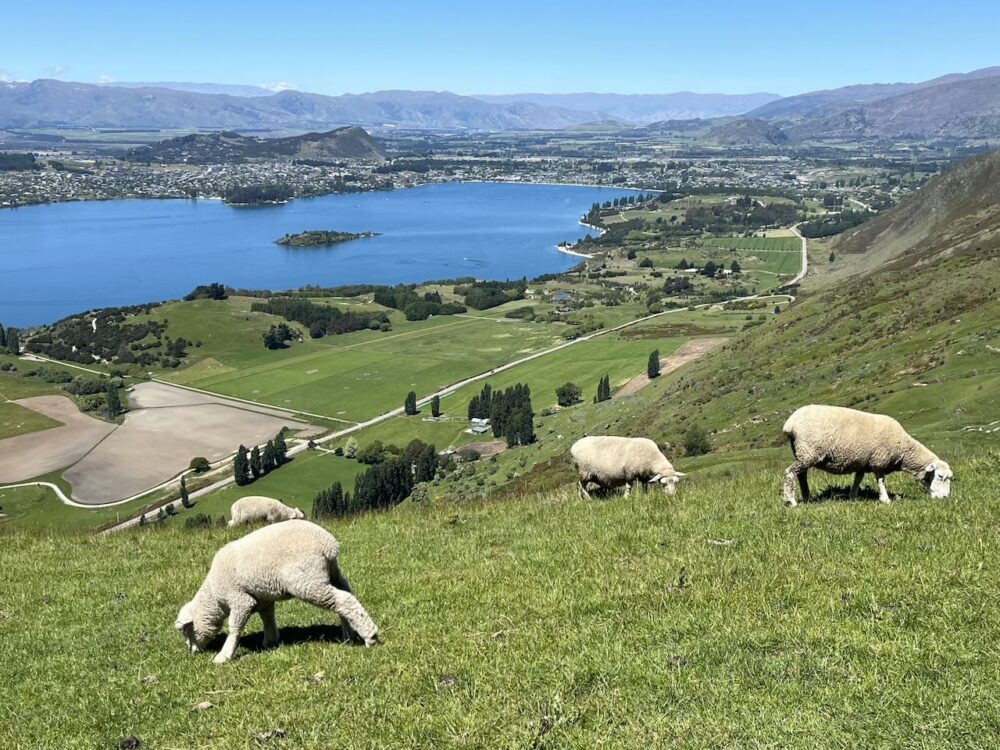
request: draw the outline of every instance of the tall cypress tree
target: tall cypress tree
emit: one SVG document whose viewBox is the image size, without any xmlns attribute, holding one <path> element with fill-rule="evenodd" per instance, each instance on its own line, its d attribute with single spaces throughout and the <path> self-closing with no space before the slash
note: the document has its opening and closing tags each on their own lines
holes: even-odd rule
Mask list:
<svg viewBox="0 0 1000 750">
<path fill-rule="evenodd" d="M 279 431 L 273 440 L 273 447 L 275 462 L 275 467 L 280 466 L 288 462 L 287 451 L 287 446 L 283 437 L 283 433 Z"/>
<path fill-rule="evenodd" d="M 20 351 L 19 334 L 18 329 L 11 327 L 6 330 L 6 339 L 5 344 L 8 352 L 16 356 L 19 355 Z"/>
<path fill-rule="evenodd" d="M 269 440 L 266 444 L 261 457 L 261 467 L 262 475 L 265 475 L 269 473 L 278 466 L 275 449 L 273 442 Z"/>
<path fill-rule="evenodd" d="M 407 415 L 415 415 L 418 413 L 416 401 L 417 401 L 415 391 L 411 391 L 406 394 L 404 405 L 404 413 Z"/>
<path fill-rule="evenodd" d="M 479 413 L 479 400 L 478 396 L 473 396 L 468 405 L 467 417 L 470 421 L 474 418 L 477 418 Z"/>
<path fill-rule="evenodd" d="M 654 379 L 660 375 L 660 358 L 658 348 L 650 353 L 647 365 L 647 375 L 649 379 Z"/>
<path fill-rule="evenodd" d="M 109 384 L 106 395 L 106 403 L 109 418 L 114 419 L 122 412 L 122 405 L 117 387 L 113 384 Z"/>
<path fill-rule="evenodd" d="M 436 418 L 441 415 L 440 406 L 440 399 L 439 395 L 434 395 L 431 402 L 431 411 L 432 417 Z"/>
<path fill-rule="evenodd" d="M 190 502 L 188 490 L 186 484 L 186 479 L 182 474 L 180 485 L 180 502 L 184 508 L 191 508 L 192 506 Z"/>
<path fill-rule="evenodd" d="M 0 324 L 0 349 L 6 349 L 6 333 L 4 328 L 2 324 Z"/>
<path fill-rule="evenodd" d="M 249 461 L 251 473 L 255 479 L 259 477 L 263 474 L 261 454 L 259 447 L 255 445 L 251 451 Z"/>
<path fill-rule="evenodd" d="M 240 445 L 234 459 L 234 479 L 237 486 L 244 486 L 248 484 L 252 481 L 248 457 L 248 453 L 247 449 L 244 445 Z"/>
</svg>

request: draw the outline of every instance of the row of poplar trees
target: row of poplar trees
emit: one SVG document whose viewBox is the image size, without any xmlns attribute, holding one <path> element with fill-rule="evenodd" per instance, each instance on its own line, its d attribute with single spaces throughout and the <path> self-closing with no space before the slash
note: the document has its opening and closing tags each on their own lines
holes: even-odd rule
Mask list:
<svg viewBox="0 0 1000 750">
<path fill-rule="evenodd" d="M 274 438 L 265 444 L 263 451 L 256 445 L 250 451 L 244 445 L 240 445 L 234 459 L 234 477 L 236 485 L 241 486 L 248 485 L 258 478 L 283 465 L 290 460 L 287 455 L 287 447 L 281 431 Z"/>
<path fill-rule="evenodd" d="M 469 404 L 468 411 L 468 419 L 478 418 L 490 420 L 494 436 L 506 440 L 508 447 L 533 443 L 535 439 L 533 423 L 534 413 L 531 402 L 530 389 L 526 384 L 519 383 L 502 391 L 496 391 L 487 383 L 483 387 L 479 395 L 473 397 Z"/>
<path fill-rule="evenodd" d="M 438 455 L 435 447 L 414 439 L 400 455 L 373 465 L 366 471 L 356 476 L 353 495 L 345 490 L 339 482 L 320 492 L 313 501 L 313 517 L 317 519 L 342 516 L 368 510 L 391 507 L 401 502 L 412 493 L 414 486 L 418 483 L 433 480 L 438 467 Z"/>
</svg>

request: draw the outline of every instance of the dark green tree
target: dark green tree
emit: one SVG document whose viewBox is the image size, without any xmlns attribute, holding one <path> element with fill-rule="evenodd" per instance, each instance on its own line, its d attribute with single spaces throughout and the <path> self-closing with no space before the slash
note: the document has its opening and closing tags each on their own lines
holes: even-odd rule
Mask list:
<svg viewBox="0 0 1000 750">
<path fill-rule="evenodd" d="M 658 349 L 651 351 L 648 359 L 647 368 L 647 375 L 649 379 L 654 379 L 660 375 L 660 358 Z"/>
<path fill-rule="evenodd" d="M 180 502 L 184 508 L 191 508 L 192 506 L 189 497 L 189 493 L 186 484 L 186 478 L 182 475 L 180 483 Z"/>
<path fill-rule="evenodd" d="M 732 273 L 737 274 L 741 272 L 741 266 L 737 260 L 733 260 L 730 269 Z"/>
<path fill-rule="evenodd" d="M 15 356 L 19 355 L 20 351 L 19 332 L 17 328 L 9 327 L 6 332 L 6 339 L 5 343 L 7 351 Z"/>
<path fill-rule="evenodd" d="M 248 457 L 248 452 L 246 446 L 240 445 L 234 459 L 234 478 L 236 486 L 244 486 L 248 484 L 252 481 Z"/>
<path fill-rule="evenodd" d="M 250 452 L 249 463 L 250 469 L 252 474 L 255 479 L 259 477 L 263 474 L 261 453 L 259 447 L 255 445 Z"/>
<path fill-rule="evenodd" d="M 283 436 L 283 432 L 279 431 L 272 442 L 274 451 L 275 465 L 279 466 L 283 465 L 289 461 L 287 454 L 287 446 Z"/>
<path fill-rule="evenodd" d="M 204 457 L 199 456 L 192 459 L 189 465 L 190 469 L 200 473 L 207 471 L 211 468 L 209 461 Z"/>
<path fill-rule="evenodd" d="M 695 424 L 690 427 L 685 435 L 684 444 L 686 456 L 693 456 L 704 455 L 711 451 L 711 446 L 708 435 L 700 425 Z"/>
<path fill-rule="evenodd" d="M 261 455 L 261 474 L 264 475 L 268 474 L 278 466 L 278 461 L 274 444 L 269 440 L 265 445 Z"/>
<path fill-rule="evenodd" d="M 608 375 L 606 375 L 600 379 L 597 390 L 597 394 L 594 400 L 595 404 L 611 399 L 611 389 Z"/>
<path fill-rule="evenodd" d="M 418 412 L 416 395 L 414 391 L 409 391 L 405 398 L 404 405 L 404 411 L 406 415 L 416 415 Z"/>
<path fill-rule="evenodd" d="M 122 403 L 118 392 L 118 388 L 113 384 L 109 384 L 106 394 L 106 405 L 109 418 L 114 419 L 122 413 L 123 409 Z"/>
<path fill-rule="evenodd" d="M 571 382 L 567 382 L 556 390 L 557 400 L 558 405 L 564 407 L 571 406 L 581 401 L 582 391 L 578 386 Z"/>
<path fill-rule="evenodd" d="M 440 398 L 438 395 L 434 395 L 431 402 L 431 411 L 432 417 L 439 418 L 441 414 L 440 405 Z"/>
<path fill-rule="evenodd" d="M 6 350 L 6 333 L 4 328 L 2 324 L 0 324 L 0 350 Z"/>
</svg>

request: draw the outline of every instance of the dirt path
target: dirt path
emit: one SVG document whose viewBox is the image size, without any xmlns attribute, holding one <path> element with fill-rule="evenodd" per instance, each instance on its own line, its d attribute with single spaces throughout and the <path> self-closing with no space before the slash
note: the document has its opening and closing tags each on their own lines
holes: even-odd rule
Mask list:
<svg viewBox="0 0 1000 750">
<path fill-rule="evenodd" d="M 661 359 L 660 364 L 661 376 L 674 371 L 682 366 L 699 358 L 719 348 L 728 339 L 722 338 L 691 339 L 673 353 Z M 633 378 L 614 394 L 616 398 L 632 395 L 650 383 L 646 372 Z"/>
</svg>

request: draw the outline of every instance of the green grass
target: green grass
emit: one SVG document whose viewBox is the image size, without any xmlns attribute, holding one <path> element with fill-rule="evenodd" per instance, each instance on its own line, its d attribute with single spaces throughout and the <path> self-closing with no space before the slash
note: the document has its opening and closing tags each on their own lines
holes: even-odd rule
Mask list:
<svg viewBox="0 0 1000 750">
<path fill-rule="evenodd" d="M 41 414 L 11 401 L 0 401 L 0 439 L 12 437 L 19 435 L 53 428 L 63 424 Z"/>
<path fill-rule="evenodd" d="M 584 501 L 565 491 L 484 506 L 409 506 L 334 523 L 346 575 L 380 628 L 383 644 L 373 650 L 317 639 L 334 631 L 335 616 L 296 601 L 278 605 L 285 642 L 274 651 L 259 651 L 260 620 L 252 620 L 235 662 L 216 667 L 208 654 L 190 655 L 173 627 L 176 610 L 197 591 L 216 549 L 245 530 L 147 530 L 106 538 L 9 537 L 0 548 L 0 568 L 14 575 L 0 609 L 0 655 L 6 679 L 0 745 L 7 747 L 114 748 L 124 737 L 137 736 L 145 747 L 261 747 L 257 735 L 281 727 L 287 738 L 268 744 L 283 748 L 541 747 L 691 748 L 996 747 L 1000 625 L 993 562 L 1000 552 L 995 520 L 1000 511 L 1000 461 L 995 457 L 955 467 L 964 479 L 947 502 L 928 499 L 907 477 L 893 476 L 890 488 L 902 494 L 894 504 L 833 501 L 786 510 L 781 506 L 776 472 L 691 482 L 674 497 L 637 493 L 633 498 Z M 201 700 L 215 704 L 209 711 L 192 711 Z"/>
<path fill-rule="evenodd" d="M 232 487 L 213 493 L 209 496 L 196 501 L 193 509 L 180 512 L 174 519 L 173 523 L 181 523 L 193 513 L 205 513 L 213 516 L 224 515 L 228 518 L 231 505 L 239 498 L 252 495 L 261 495 L 277 498 L 290 506 L 300 508 L 309 516 L 315 496 L 318 492 L 339 481 L 348 491 L 353 491 L 354 477 L 366 469 L 366 465 L 321 451 L 309 451 L 299 454 L 288 464 L 244 487 Z"/>
</svg>

